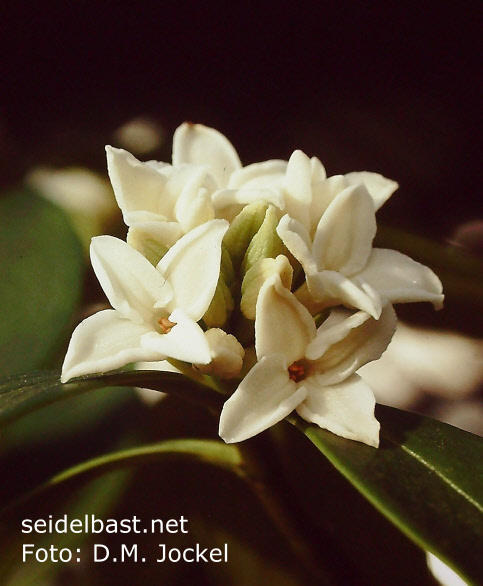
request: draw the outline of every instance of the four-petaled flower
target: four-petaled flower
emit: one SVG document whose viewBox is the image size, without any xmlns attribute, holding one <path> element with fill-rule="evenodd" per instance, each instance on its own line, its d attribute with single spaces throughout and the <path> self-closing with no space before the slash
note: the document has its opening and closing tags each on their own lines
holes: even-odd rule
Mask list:
<svg viewBox="0 0 483 586">
<path fill-rule="evenodd" d="M 177 242 L 155 267 L 137 251 L 121 240 L 108 236 L 94 238 L 91 245 L 91 257 L 93 268 L 113 308 L 101 311 L 85 319 L 74 331 L 65 359 L 62 372 L 62 381 L 93 372 L 106 372 L 136 361 L 158 361 L 169 357 L 188 362 L 206 364 L 211 360 L 210 348 L 203 331 L 197 323 L 205 313 L 213 297 L 219 277 L 222 238 L 228 227 L 225 220 L 212 220 L 191 231 Z"/>
<path fill-rule="evenodd" d="M 306 227 L 287 215 L 282 218 L 276 231 L 288 249 L 303 266 L 306 277 L 305 290 L 299 291 L 299 298 L 307 300 L 307 304 L 319 309 L 340 304 L 366 311 L 378 320 L 385 302 L 395 303 L 421 301 L 430 301 L 438 308 L 442 307 L 443 298 L 441 281 L 429 268 L 394 250 L 372 248 L 372 242 L 376 233 L 376 225 L 374 201 L 363 183 L 345 187 L 334 197 L 322 215 L 312 239 Z"/>
<path fill-rule="evenodd" d="M 227 442 L 238 442 L 251 437 L 280 421 L 295 409 L 305 419 L 346 438 L 360 441 L 373 446 L 378 446 L 379 424 L 374 416 L 375 400 L 371 388 L 354 372 L 366 363 L 379 357 L 386 348 L 395 330 L 396 318 L 391 305 L 385 307 L 378 322 L 362 310 L 350 316 L 335 312 L 316 330 L 315 322 L 307 310 L 282 284 L 279 275 L 273 275 L 261 288 L 257 301 L 255 327 L 257 362 L 225 404 L 220 419 L 220 436 Z"/>
</svg>

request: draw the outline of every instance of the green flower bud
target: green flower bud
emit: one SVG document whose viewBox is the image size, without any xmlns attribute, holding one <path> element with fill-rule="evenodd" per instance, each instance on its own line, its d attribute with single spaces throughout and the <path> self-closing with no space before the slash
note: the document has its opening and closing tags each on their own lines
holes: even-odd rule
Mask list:
<svg viewBox="0 0 483 586">
<path fill-rule="evenodd" d="M 269 204 L 263 201 L 257 201 L 245 206 L 239 214 L 232 221 L 229 228 L 224 237 L 223 244 L 230 256 L 235 270 L 238 270 L 245 256 L 248 247 L 251 241 L 262 225 L 264 221 Z"/>
<path fill-rule="evenodd" d="M 221 275 L 220 275 L 214 296 L 203 318 L 204 323 L 211 328 L 218 328 L 223 326 L 229 318 L 234 307 L 234 302 L 232 294 L 229 288 Z"/>
<path fill-rule="evenodd" d="M 279 218 L 274 206 L 270 205 L 266 211 L 264 219 L 259 229 L 249 243 L 242 265 L 242 274 L 244 274 L 260 260 L 266 258 L 274 258 L 284 252 L 284 246 L 276 231 L 279 220 Z"/>
</svg>

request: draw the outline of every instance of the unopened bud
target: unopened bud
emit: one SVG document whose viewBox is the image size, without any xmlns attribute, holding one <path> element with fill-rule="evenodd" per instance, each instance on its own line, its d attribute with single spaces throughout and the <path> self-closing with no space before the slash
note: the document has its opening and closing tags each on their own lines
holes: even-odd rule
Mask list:
<svg viewBox="0 0 483 586">
<path fill-rule="evenodd" d="M 197 369 L 204 374 L 211 375 L 227 379 L 236 377 L 240 373 L 243 363 L 244 349 L 235 337 L 217 328 L 208 330 L 205 334 L 206 338 L 210 347 L 212 359 L 210 363 L 206 365 L 196 365 Z"/>
<path fill-rule="evenodd" d="M 277 226 L 279 222 L 279 217 L 274 206 L 270 205 L 265 214 L 264 220 L 256 234 L 252 238 L 247 249 L 242 265 L 242 273 L 245 273 L 260 260 L 267 258 L 274 258 L 284 252 L 284 246 L 276 231 Z"/>
<path fill-rule="evenodd" d="M 263 201 L 257 201 L 245 206 L 239 214 L 232 221 L 229 228 L 224 237 L 223 244 L 229 253 L 235 270 L 239 268 L 245 256 L 248 247 L 251 241 L 262 225 L 264 221 L 269 204 Z"/>
</svg>

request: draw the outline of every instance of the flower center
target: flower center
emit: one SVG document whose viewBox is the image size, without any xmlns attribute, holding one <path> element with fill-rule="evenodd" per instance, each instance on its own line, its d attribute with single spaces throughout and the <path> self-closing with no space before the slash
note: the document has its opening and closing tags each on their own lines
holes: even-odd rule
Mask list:
<svg viewBox="0 0 483 586">
<path fill-rule="evenodd" d="M 305 378 L 307 373 L 306 370 L 306 364 L 302 361 L 296 361 L 288 368 L 289 378 L 295 382 L 299 382 Z"/>
<path fill-rule="evenodd" d="M 158 323 L 162 332 L 162 333 L 166 334 L 169 333 L 176 324 L 175 322 L 171 322 L 168 318 L 162 317 L 158 319 Z"/>
</svg>

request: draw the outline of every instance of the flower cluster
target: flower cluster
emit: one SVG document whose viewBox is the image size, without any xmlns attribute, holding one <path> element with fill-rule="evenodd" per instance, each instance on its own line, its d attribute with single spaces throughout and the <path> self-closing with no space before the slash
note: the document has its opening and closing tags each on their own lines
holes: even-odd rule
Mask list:
<svg viewBox="0 0 483 586">
<path fill-rule="evenodd" d="M 376 210 L 394 193 L 398 184 L 375 173 L 364 172 L 328 177 L 321 162 L 297 149 L 288 161 L 274 160 L 243 166 L 232 144 L 220 132 L 204 126 L 184 123 L 174 133 L 172 163 L 141 162 L 124 150 L 107 147 L 108 172 L 128 230 L 126 242 L 110 236 L 95 237 L 91 245 L 92 266 L 113 309 L 103 310 L 83 321 L 74 331 L 63 367 L 62 381 L 85 374 L 107 372 L 132 362 L 168 360 L 183 367 L 183 372 L 210 377 L 230 393 L 221 413 L 219 434 L 227 442 L 237 442 L 256 435 L 296 410 L 301 417 L 341 436 L 377 447 L 379 440 L 379 424 L 374 416 L 375 396 L 356 371 L 365 364 L 382 356 L 397 326 L 392 303 L 428 301 L 441 308 L 443 298 L 441 283 L 430 269 L 393 250 L 372 248 L 376 227 Z"/>
</svg>

